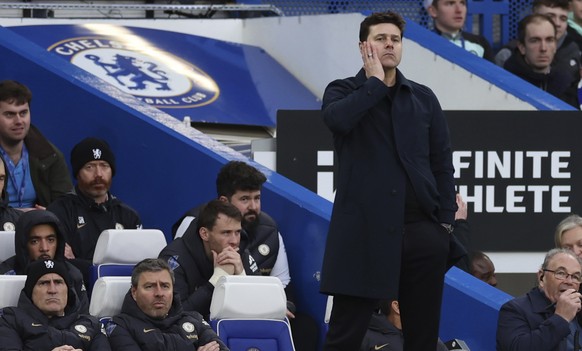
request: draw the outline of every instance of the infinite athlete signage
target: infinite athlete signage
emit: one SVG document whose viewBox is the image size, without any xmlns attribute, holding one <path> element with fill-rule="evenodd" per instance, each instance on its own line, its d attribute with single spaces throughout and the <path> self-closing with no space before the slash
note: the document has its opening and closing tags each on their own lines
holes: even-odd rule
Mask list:
<svg viewBox="0 0 582 351">
<path fill-rule="evenodd" d="M 446 116 L 449 123 L 453 148 L 453 160 L 457 190 L 468 204 L 471 229 L 471 248 L 486 251 L 546 251 L 553 246 L 553 232 L 558 222 L 570 213 L 582 214 L 582 145 L 579 134 L 582 129 L 582 116 L 580 112 L 550 111 L 446 111 Z M 319 111 L 279 111 L 278 122 L 277 171 L 282 174 L 333 201 L 333 172 L 335 164 L 331 134 L 324 125 Z"/>
</svg>

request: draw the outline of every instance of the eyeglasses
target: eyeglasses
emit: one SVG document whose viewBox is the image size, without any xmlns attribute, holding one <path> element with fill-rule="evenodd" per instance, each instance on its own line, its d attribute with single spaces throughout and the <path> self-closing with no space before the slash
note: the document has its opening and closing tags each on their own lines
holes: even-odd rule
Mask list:
<svg viewBox="0 0 582 351">
<path fill-rule="evenodd" d="M 544 269 L 543 271 L 553 273 L 554 277 L 559 280 L 566 280 L 569 276 L 573 282 L 576 283 L 581 283 L 582 281 L 582 277 L 580 273 L 569 274 L 566 271 L 560 270 L 555 271 L 555 270 Z"/>
</svg>

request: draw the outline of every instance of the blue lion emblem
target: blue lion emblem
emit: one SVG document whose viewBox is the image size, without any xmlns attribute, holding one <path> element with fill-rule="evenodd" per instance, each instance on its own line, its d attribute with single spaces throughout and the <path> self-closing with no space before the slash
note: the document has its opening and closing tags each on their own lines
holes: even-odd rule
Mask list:
<svg viewBox="0 0 582 351">
<path fill-rule="evenodd" d="M 144 90 L 147 82 L 158 85 L 157 86 L 156 90 L 171 90 L 166 82 L 168 79 L 165 72 L 156 68 L 158 67 L 155 63 L 147 61 L 143 63 L 145 67 L 140 67 L 136 65 L 136 58 L 117 54 L 114 57 L 114 63 L 107 63 L 100 61 L 100 57 L 95 55 L 86 55 L 85 57 L 104 69 L 108 76 L 113 77 L 120 85 L 125 86 L 129 89 L 134 90 Z M 118 78 L 126 76 L 130 76 L 129 80 L 136 85 L 128 86 Z"/>
</svg>

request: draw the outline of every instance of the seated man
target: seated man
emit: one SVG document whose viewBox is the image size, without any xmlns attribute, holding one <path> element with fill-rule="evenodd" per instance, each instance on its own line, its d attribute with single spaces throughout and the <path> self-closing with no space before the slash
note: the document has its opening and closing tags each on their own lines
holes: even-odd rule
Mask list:
<svg viewBox="0 0 582 351">
<path fill-rule="evenodd" d="M 555 24 L 547 15 L 535 14 L 527 16 L 519 22 L 518 31 L 518 42 L 517 47 L 503 66 L 506 70 L 525 80 L 535 86 L 551 94 L 576 108 L 580 108 L 577 95 L 577 86 L 578 80 L 572 78 L 572 73 L 560 67 L 552 65 L 556 53 L 557 41 L 557 32 Z"/>
<path fill-rule="evenodd" d="M 72 189 L 72 185 L 68 169 L 63 154 L 31 124 L 31 107 L 32 93 L 26 86 L 18 82 L 10 80 L 0 81 L 0 151 L 6 163 L 9 200 L 12 207 L 21 209 L 44 208 L 57 198 Z"/>
<path fill-rule="evenodd" d="M 567 350 L 580 350 L 573 347 L 581 344 L 580 326 L 575 318 L 577 313 L 581 308 L 581 295 L 578 291 L 582 280 L 582 265 L 580 259 L 571 251 L 567 249 L 553 249 L 548 252 L 538 273 L 538 285 L 525 295 L 514 299 L 504 304 L 499 313 L 497 332 L 497 351 L 523 350 L 534 351 Z"/>
<path fill-rule="evenodd" d="M 94 317 L 82 314 L 79 309 L 80 305 L 70 280 L 66 266 L 62 262 L 49 260 L 38 260 L 28 266 L 25 286 L 21 293 L 17 307 L 7 307 L 0 311 L 0 350 L 32 350 L 65 351 L 81 350 L 88 351 L 104 351 L 111 350 L 106 336 L 101 331 L 101 326 L 98 320 Z"/>
<path fill-rule="evenodd" d="M 55 213 L 63 224 L 66 239 L 68 246 L 65 255 L 68 259 L 74 259 L 73 263 L 80 269 L 88 280 L 89 267 L 91 266 L 94 252 L 99 236 L 105 229 L 138 229 L 142 226 L 140 218 L 136 211 L 115 197 L 109 192 L 116 169 L 115 157 L 109 146 L 105 141 L 94 138 L 86 138 L 73 147 L 71 154 L 71 163 L 73 170 L 73 174 L 78 181 L 74 191 L 63 196 L 50 205 L 47 209 Z"/>
<path fill-rule="evenodd" d="M 486 38 L 480 35 L 463 31 L 465 24 L 467 13 L 467 4 L 466 0 L 425 0 L 424 3 L 428 13 L 434 20 L 434 31 L 452 43 L 477 56 L 493 61 L 494 55 L 490 45 Z"/>
<path fill-rule="evenodd" d="M 73 265 L 66 260 L 64 255 L 65 247 L 65 241 L 61 225 L 57 217 L 49 211 L 41 210 L 32 210 L 22 214 L 16 225 L 15 236 L 15 255 L 0 264 L 0 274 L 17 275 L 24 275 L 27 267 L 32 262 L 38 260 L 51 260 L 64 261 L 65 266 L 71 279 L 71 285 L 80 300 L 80 313 L 88 313 L 89 304 L 82 273 Z"/>
<path fill-rule="evenodd" d="M 388 300 L 382 300 L 377 311 L 373 315 L 359 351 L 403 351 L 404 340 L 402 332 L 402 326 L 400 314 L 399 304 L 397 300 L 390 301 Z M 444 351 L 448 350 L 439 338 L 437 345 L 437 351 Z"/>
<path fill-rule="evenodd" d="M 124 299 L 121 314 L 115 317 L 108 323 L 106 328 L 112 350 L 127 351 L 164 351 L 191 350 L 204 351 L 229 350 L 198 312 L 190 311 L 183 311 L 179 298 L 174 291 L 174 275 L 166 261 L 159 259 L 145 259 L 134 267 L 131 280 L 131 287 Z"/>
<path fill-rule="evenodd" d="M 9 206 L 9 203 L 7 189 L 6 164 L 0 152 L 0 187 L 1 191 L 0 196 L 0 230 L 7 231 L 14 231 L 16 222 L 22 213 L 22 211 L 13 208 Z"/>
<path fill-rule="evenodd" d="M 239 251 L 242 215 L 238 209 L 230 203 L 218 200 L 213 200 L 203 207 L 197 220 L 197 231 L 189 231 L 183 236 L 174 240 L 160 252 L 159 257 L 167 261 L 175 276 L 175 290 L 180 296 L 183 309 L 187 311 L 196 311 L 202 314 L 205 319 L 209 318 L 211 300 L 215 285 L 220 277 L 226 275 L 246 275 L 243 261 L 248 265 L 248 260 L 242 260 Z"/>
<path fill-rule="evenodd" d="M 484 253 L 480 251 L 474 251 L 469 254 L 470 266 L 470 274 L 477 278 L 494 287 L 498 286 L 495 273 L 495 267 L 489 256 Z"/>
</svg>

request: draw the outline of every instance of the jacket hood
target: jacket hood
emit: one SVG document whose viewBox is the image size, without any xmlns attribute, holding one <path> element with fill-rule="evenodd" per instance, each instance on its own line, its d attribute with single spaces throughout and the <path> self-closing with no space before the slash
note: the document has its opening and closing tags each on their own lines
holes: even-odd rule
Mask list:
<svg viewBox="0 0 582 351">
<path fill-rule="evenodd" d="M 15 235 L 15 252 L 16 260 L 14 268 L 17 274 L 24 274 L 25 269 L 30 260 L 30 258 L 27 247 L 27 244 L 30 232 L 33 227 L 40 224 L 47 224 L 53 227 L 57 236 L 57 248 L 55 254 L 54 260 L 64 260 L 64 255 L 65 241 L 64 232 L 61 224 L 58 218 L 52 212 L 45 210 L 32 210 L 22 214 L 16 224 Z"/>
<path fill-rule="evenodd" d="M 125 297 L 123 303 L 121 312 L 141 320 L 149 323 L 162 330 L 168 329 L 171 326 L 182 317 L 182 305 L 178 293 L 174 292 L 172 305 L 166 318 L 160 319 L 154 319 L 145 314 L 138 306 L 131 293 L 131 287 Z"/>
</svg>

